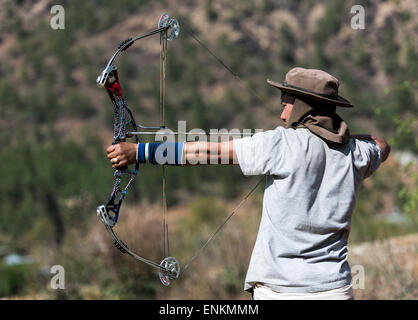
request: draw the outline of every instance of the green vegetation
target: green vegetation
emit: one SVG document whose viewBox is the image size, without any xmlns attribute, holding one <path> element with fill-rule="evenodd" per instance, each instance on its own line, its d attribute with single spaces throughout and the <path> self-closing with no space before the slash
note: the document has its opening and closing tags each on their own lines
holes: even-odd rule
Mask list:
<svg viewBox="0 0 418 320">
<path fill-rule="evenodd" d="M 278 43 L 279 49 L 279 57 L 280 61 L 288 65 L 292 65 L 295 63 L 295 59 L 293 50 L 291 45 L 294 41 L 295 37 L 290 28 L 288 24 L 284 23 L 285 24 L 282 24 L 279 30 L 279 39 Z"/>
<path fill-rule="evenodd" d="M 340 17 L 346 17 L 349 10 L 345 9 L 349 6 L 341 1 L 327 1 L 325 12 L 323 16 L 320 20 L 317 25 L 317 29 L 314 35 L 317 44 L 322 45 L 326 43 L 329 39 L 333 35 L 337 34 L 341 26 L 343 19 Z"/>
<path fill-rule="evenodd" d="M 384 33 L 382 34 L 382 38 L 380 42 L 381 48 L 382 61 L 383 67 L 386 72 L 391 75 L 397 71 L 399 67 L 398 60 L 397 62 L 398 56 L 399 48 L 396 42 L 395 35 L 395 31 L 392 20 L 387 20 L 387 24 Z"/>
<path fill-rule="evenodd" d="M 28 283 L 30 283 L 33 278 L 31 269 L 33 269 L 33 265 L 6 265 L 0 262 L 0 273 L 1 277 L 0 286 L 0 297 L 10 296 L 23 293 L 27 288 Z"/>
</svg>

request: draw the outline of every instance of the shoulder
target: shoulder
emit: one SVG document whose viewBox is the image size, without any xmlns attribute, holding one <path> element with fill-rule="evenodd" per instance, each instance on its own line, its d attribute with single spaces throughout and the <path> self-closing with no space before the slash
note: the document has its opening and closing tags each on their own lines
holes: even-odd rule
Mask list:
<svg viewBox="0 0 418 320">
<path fill-rule="evenodd" d="M 311 133 L 308 129 L 300 128 L 301 129 L 286 128 L 279 126 L 274 129 L 270 130 L 257 132 L 253 135 L 249 137 L 245 137 L 240 139 L 234 139 L 234 145 L 237 149 L 243 146 L 250 147 L 248 146 L 256 147 L 254 146 L 262 147 L 264 151 L 270 151 L 278 147 L 282 150 L 287 148 L 294 150 L 307 145 L 312 140 L 316 141 L 320 141 L 320 138 Z"/>
<path fill-rule="evenodd" d="M 317 139 L 317 136 L 315 135 L 306 128 L 296 128 L 298 129 L 291 128 L 287 128 L 280 126 L 272 130 L 266 131 L 265 134 L 270 137 L 274 137 L 279 138 L 291 140 L 308 140 L 312 137 L 316 137 Z"/>
</svg>

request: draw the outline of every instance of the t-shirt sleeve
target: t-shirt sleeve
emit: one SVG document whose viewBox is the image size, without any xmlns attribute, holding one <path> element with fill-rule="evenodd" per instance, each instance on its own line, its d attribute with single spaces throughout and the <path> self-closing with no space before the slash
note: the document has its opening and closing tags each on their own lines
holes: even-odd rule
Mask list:
<svg viewBox="0 0 418 320">
<path fill-rule="evenodd" d="M 356 139 L 356 145 L 355 160 L 356 166 L 361 173 L 364 179 L 368 177 L 374 173 L 377 169 L 381 163 L 382 159 L 382 153 L 380 148 L 374 141 L 368 140 L 362 140 Z"/>
<path fill-rule="evenodd" d="M 277 168 L 280 168 L 283 160 L 283 155 L 284 153 L 282 149 L 283 141 L 283 130 L 280 126 L 278 129 L 257 133 L 252 136 L 234 140 L 234 149 L 241 169 L 244 175 L 270 175 L 277 174 Z"/>
</svg>

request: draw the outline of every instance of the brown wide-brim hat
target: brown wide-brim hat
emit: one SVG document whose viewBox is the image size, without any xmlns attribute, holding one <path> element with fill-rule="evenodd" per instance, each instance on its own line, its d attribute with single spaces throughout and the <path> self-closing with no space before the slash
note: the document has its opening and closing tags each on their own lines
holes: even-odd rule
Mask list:
<svg viewBox="0 0 418 320">
<path fill-rule="evenodd" d="M 338 95 L 339 81 L 331 75 L 321 70 L 296 67 L 292 69 L 286 74 L 285 79 L 282 83 L 277 82 L 267 79 L 268 83 L 284 92 L 297 97 L 304 97 L 328 104 L 341 107 L 354 107 L 351 102 Z"/>
</svg>

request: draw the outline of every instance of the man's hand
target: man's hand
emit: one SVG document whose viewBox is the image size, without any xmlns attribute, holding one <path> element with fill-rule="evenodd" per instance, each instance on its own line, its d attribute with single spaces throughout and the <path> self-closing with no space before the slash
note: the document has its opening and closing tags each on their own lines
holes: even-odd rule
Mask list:
<svg viewBox="0 0 418 320">
<path fill-rule="evenodd" d="M 380 148 L 382 152 L 382 162 L 384 162 L 387 158 L 391 150 L 390 145 L 382 138 L 376 136 L 370 135 L 351 135 L 351 137 L 358 139 L 360 139 L 373 140 Z"/>
<path fill-rule="evenodd" d="M 118 169 L 125 166 L 132 164 L 136 162 L 136 158 L 137 144 L 133 143 L 126 142 L 122 142 L 117 144 L 109 146 L 106 151 L 109 159 L 114 169 Z"/>
</svg>

